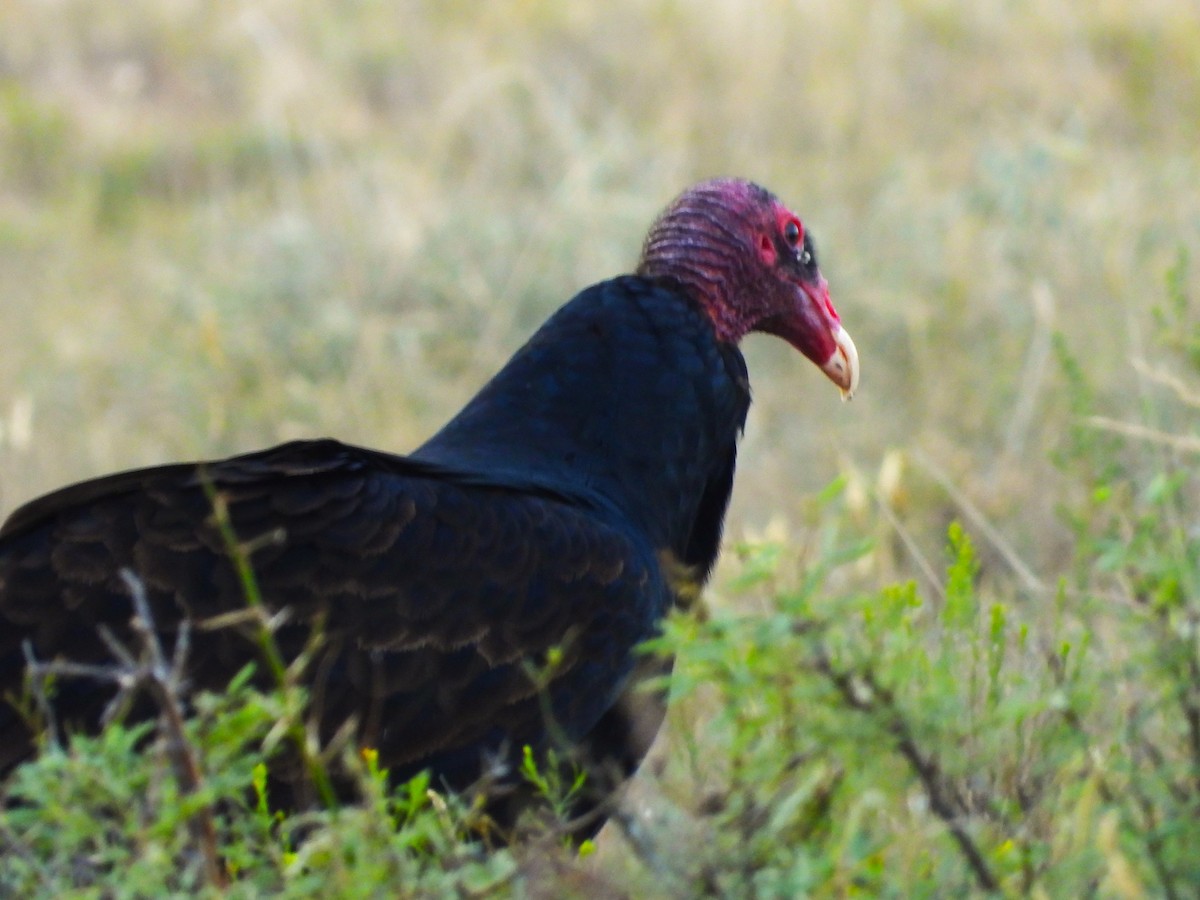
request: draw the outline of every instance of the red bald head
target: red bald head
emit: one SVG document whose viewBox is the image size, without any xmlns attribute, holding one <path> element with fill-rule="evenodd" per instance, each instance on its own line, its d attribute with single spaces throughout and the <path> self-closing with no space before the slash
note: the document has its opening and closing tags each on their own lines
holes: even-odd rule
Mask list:
<svg viewBox="0 0 1200 900">
<path fill-rule="evenodd" d="M 720 340 L 736 343 L 751 330 L 780 336 L 819 366 L 850 397 L 858 383 L 858 355 L 832 304 L 827 285 L 818 268 L 813 243 L 801 220 L 772 194 L 750 181 L 716 178 L 688 189 L 666 209 L 649 231 L 636 272 L 641 276 L 675 281 L 706 309 Z"/>
</svg>

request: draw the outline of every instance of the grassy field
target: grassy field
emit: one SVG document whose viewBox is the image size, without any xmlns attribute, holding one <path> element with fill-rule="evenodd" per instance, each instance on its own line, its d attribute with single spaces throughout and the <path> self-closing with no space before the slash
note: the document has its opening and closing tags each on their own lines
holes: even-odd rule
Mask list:
<svg viewBox="0 0 1200 900">
<path fill-rule="evenodd" d="M 1200 356 L 1200 7 L 1193 0 L 809 2 L 381 3 L 11 0 L 0 5 L 0 513 L 63 482 L 137 465 L 230 453 L 320 434 L 405 452 L 449 416 L 555 307 L 584 285 L 630 269 L 652 216 L 687 183 L 719 173 L 752 177 L 783 196 L 816 234 L 835 303 L 861 351 L 863 386 L 851 405 L 781 342 L 757 336 L 746 347 L 755 393 L 727 533 L 729 548 L 710 595 L 713 623 L 677 623 L 669 640 L 712 648 L 682 665 L 678 721 L 662 745 L 662 783 L 641 788 L 670 809 L 659 852 L 609 828 L 592 860 L 554 872 L 498 876 L 496 892 L 592 891 L 598 878 L 615 894 L 954 896 L 968 890 L 1061 896 L 1191 896 L 1200 878 L 1186 851 L 1200 813 L 1200 694 L 1195 465 Z M 708 821 L 691 786 L 708 778 L 792 812 L 787 822 L 716 804 L 738 846 L 716 843 L 703 865 L 675 864 Z M 762 720 L 727 714 L 738 686 L 762 698 Z M 806 730 L 799 750 L 777 731 L 785 719 Z M 945 548 L 951 521 L 968 535 Z"/>
</svg>

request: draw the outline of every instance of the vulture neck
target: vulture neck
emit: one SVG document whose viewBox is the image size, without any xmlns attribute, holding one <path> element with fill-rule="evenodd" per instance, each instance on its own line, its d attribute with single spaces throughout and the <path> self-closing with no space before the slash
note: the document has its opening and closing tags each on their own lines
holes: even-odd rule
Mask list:
<svg viewBox="0 0 1200 900">
<path fill-rule="evenodd" d="M 756 256 L 745 244 L 745 235 L 753 233 L 754 223 L 748 210 L 755 210 L 773 198 L 760 187 L 734 181 L 715 181 L 709 191 L 692 191 L 679 198 L 652 226 L 645 240 L 636 274 L 665 283 L 673 283 L 699 303 L 711 320 L 717 339 L 736 345 L 753 327 L 753 302 L 757 273 Z M 754 203 L 738 202 L 737 195 L 746 192 L 753 194 Z"/>
<path fill-rule="evenodd" d="M 731 483 L 736 445 L 750 401 L 744 360 L 735 346 L 718 340 L 710 317 L 679 289 L 655 280 L 631 276 L 594 285 L 560 309 L 454 419 L 411 456 L 468 473 L 486 483 L 542 487 L 561 495 L 616 510 L 646 533 L 656 546 L 707 568 L 714 556 Z M 697 528 L 703 529 L 712 548 L 695 549 Z"/>
</svg>

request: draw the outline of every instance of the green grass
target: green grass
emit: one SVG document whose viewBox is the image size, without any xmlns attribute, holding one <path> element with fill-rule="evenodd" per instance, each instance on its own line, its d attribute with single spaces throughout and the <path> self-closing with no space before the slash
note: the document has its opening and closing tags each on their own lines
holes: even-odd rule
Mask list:
<svg viewBox="0 0 1200 900">
<path fill-rule="evenodd" d="M 274 700 L 240 693 L 203 702 L 239 711 L 244 731 L 214 736 L 199 719 L 193 741 L 236 780 L 206 784 L 216 809 L 239 808 L 217 831 L 245 893 L 311 890 L 329 872 L 328 896 L 385 895 L 403 871 L 414 893 L 579 894 L 797 896 L 949 896 L 993 882 L 1012 895 L 1188 896 L 1192 884 L 1197 758 L 1195 468 L 1200 316 L 1200 14 L 1193 3 L 830 2 L 561 4 L 557 2 L 349 4 L 40 3 L 18 0 L 0 6 L 0 514 L 61 483 L 134 465 L 218 455 L 321 433 L 404 452 L 442 423 L 558 304 L 584 285 L 630 268 L 652 215 L 688 182 L 717 173 L 751 176 L 783 195 L 815 231 L 834 299 L 862 354 L 863 388 L 848 407 L 796 353 L 765 337 L 747 341 L 755 396 L 708 622 L 675 621 L 667 638 L 682 650 L 672 723 L 634 793 L 632 820 L 606 829 L 585 861 L 551 853 L 482 855 L 456 843 L 459 811 L 421 806 L 422 843 L 370 804 L 313 825 L 321 837 L 307 849 L 241 807 Z M 137 860 L 128 895 L 199 873 L 167 766 L 128 775 L 152 787 L 106 831 L 70 825 L 24 839 L 46 880 L 22 882 L 47 896 L 102 869 L 79 859 Z M 121 731 L 49 757 L 24 776 L 67 809 L 109 802 L 53 766 L 132 767 Z"/>
</svg>

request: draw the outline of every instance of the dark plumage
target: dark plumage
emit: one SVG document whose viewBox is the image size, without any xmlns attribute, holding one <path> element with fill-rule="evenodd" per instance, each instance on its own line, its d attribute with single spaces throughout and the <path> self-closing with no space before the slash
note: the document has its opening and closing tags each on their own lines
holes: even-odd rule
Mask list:
<svg viewBox="0 0 1200 900">
<path fill-rule="evenodd" d="M 102 623 L 128 639 L 132 604 L 118 571 L 127 566 L 143 580 L 158 630 L 172 634 L 183 618 L 198 622 L 245 607 L 243 590 L 213 521 L 206 482 L 222 497 L 242 542 L 275 532 L 281 539 L 256 542 L 251 559 L 267 607 L 290 611 L 277 636 L 286 658 L 297 656 L 319 620 L 325 641 L 305 671 L 319 733 L 327 738 L 352 719 L 359 740 L 401 779 L 428 766 L 439 784 L 462 789 L 498 759 L 512 768 L 524 744 L 540 752 L 563 740 L 593 769 L 594 790 L 579 806 L 585 812 L 639 763 L 663 717 L 661 698 L 632 690 L 651 663 L 633 653 L 673 604 L 693 593 L 714 566 L 734 473 L 736 445 L 750 401 L 746 368 L 736 343 L 751 329 L 781 335 L 818 364 L 848 394 L 857 382 L 857 357 L 835 314 L 801 222 L 768 192 L 745 181 L 715 180 L 686 191 L 653 226 L 636 273 L 591 286 L 561 308 L 455 418 L 408 458 L 329 441 L 302 441 L 216 462 L 179 464 L 117 474 L 62 489 L 16 510 L 0 530 L 0 693 L 19 694 L 27 642 L 37 659 L 100 663 L 112 659 L 95 628 Z M 195 630 L 187 675 L 196 688 L 218 690 L 258 651 L 242 629 Z M 103 683 L 63 679 L 55 696 L 57 719 L 73 728 L 94 729 L 113 689 Z M 0 703 L 0 772 L 31 755 L 32 737 L 16 711 Z M 552 647 L 563 652 L 540 696 L 528 664 L 543 665 Z M 289 787 L 295 769 L 279 763 L 277 787 Z"/>
</svg>

